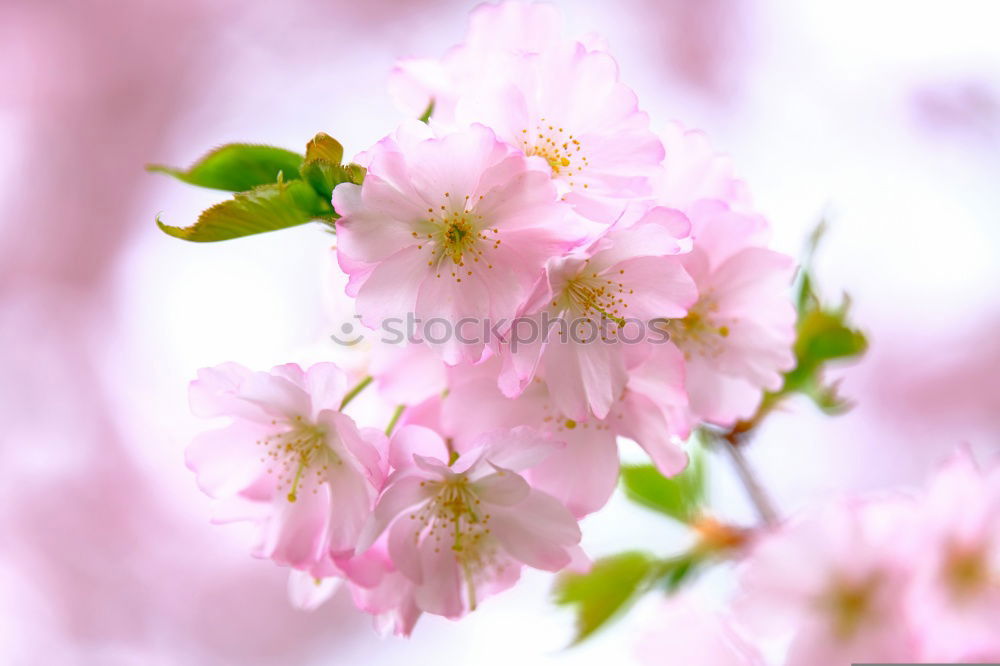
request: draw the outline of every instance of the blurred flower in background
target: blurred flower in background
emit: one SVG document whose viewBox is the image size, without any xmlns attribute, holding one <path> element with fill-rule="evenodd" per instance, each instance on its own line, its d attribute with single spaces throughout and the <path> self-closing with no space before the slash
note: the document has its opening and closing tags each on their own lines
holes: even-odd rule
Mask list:
<svg viewBox="0 0 1000 666">
<path fill-rule="evenodd" d="M 0 6 L 0 137 L 0 351 L 0 406 L 5 427 L 0 452 L 0 661 L 13 664 L 328 663 L 332 660 L 390 663 L 423 654 L 450 661 L 606 663 L 632 652 L 639 630 L 625 622 L 577 649 L 558 651 L 569 639 L 569 619 L 551 613 L 545 576 L 531 576 L 508 596 L 490 601 L 458 627 L 433 617 L 410 642 L 378 639 L 342 598 L 309 615 L 289 608 L 284 572 L 243 556 L 253 534 L 234 526 L 222 540 L 208 524 L 210 510 L 183 465 L 183 446 L 199 426 L 187 411 L 185 385 L 197 368 L 234 358 L 251 367 L 333 360 L 350 363 L 348 352 L 326 340 L 349 317 L 338 285 L 323 287 L 332 238 L 312 227 L 240 240 L 224 247 L 184 247 L 155 230 L 153 215 L 184 225 L 217 196 L 188 190 L 142 171 L 146 162 L 190 163 L 208 145 L 242 139 L 296 148 L 319 128 L 336 134 L 351 153 L 372 144 L 400 119 L 386 92 L 387 73 L 398 58 L 438 53 L 461 34 L 472 2 L 424 2 L 132 3 L 9 0 Z M 848 291 L 873 347 L 864 361 L 844 373 L 842 391 L 858 405 L 847 416 L 825 422 L 804 402 L 770 420 L 749 452 L 783 509 L 799 508 L 838 491 L 921 483 L 956 444 L 964 441 L 985 461 L 1000 448 L 1000 381 L 996 376 L 1000 230 L 997 150 L 1000 47 L 992 29 L 1000 12 L 991 2 L 791 4 L 766 0 L 624 1 L 561 3 L 573 33 L 602 32 L 621 63 L 622 76 L 662 131 L 671 117 L 706 130 L 753 185 L 756 207 L 770 217 L 779 249 L 794 255 L 817 218 L 829 213 L 832 230 L 817 263 L 827 289 Z M 584 522 L 584 546 L 597 555 L 627 545 L 657 547 L 676 539 L 615 502 Z M 716 506 L 737 520 L 748 517 L 741 491 L 725 469 L 713 470 Z M 735 642 L 743 663 L 757 663 L 754 648 Z M 661 608 L 646 603 L 637 611 L 658 618 Z M 698 632 L 730 634 L 706 621 Z M 708 577 L 706 594 L 722 585 Z"/>
</svg>

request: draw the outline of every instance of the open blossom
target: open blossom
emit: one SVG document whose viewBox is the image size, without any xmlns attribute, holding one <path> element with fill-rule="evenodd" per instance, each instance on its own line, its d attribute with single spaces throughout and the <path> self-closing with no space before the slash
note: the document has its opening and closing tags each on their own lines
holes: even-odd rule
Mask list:
<svg viewBox="0 0 1000 666">
<path fill-rule="evenodd" d="M 510 63 L 505 72 L 493 80 L 489 89 L 473 88 L 458 99 L 455 118 L 462 123 L 479 122 L 491 127 L 502 140 L 545 162 L 565 199 L 581 214 L 596 221 L 610 223 L 620 214 L 630 200 L 650 196 L 653 192 L 652 181 L 664 156 L 663 146 L 650 128 L 647 114 L 639 110 L 635 93 L 620 81 L 617 63 L 608 53 L 589 50 L 581 44 L 573 43 L 552 48 L 538 54 L 526 54 Z"/>
<path fill-rule="evenodd" d="M 662 357 L 656 363 L 656 384 L 626 390 L 603 421 L 592 416 L 580 420 L 569 417 L 558 408 L 545 381 L 538 375 L 517 398 L 509 399 L 501 393 L 496 384 L 497 363 L 495 359 L 474 367 L 458 366 L 449 371 L 449 394 L 435 400 L 440 402 L 440 415 L 435 426 L 450 439 L 458 452 L 473 449 L 481 432 L 524 425 L 537 429 L 553 440 L 566 443 L 523 474 L 533 486 L 557 498 L 578 518 L 603 508 L 617 485 L 619 467 L 618 436 L 632 438 L 648 452 L 662 473 L 671 476 L 686 467 L 687 457 L 677 443 L 675 424 L 667 419 L 654 401 L 675 399 L 682 400 L 683 390 L 682 361 L 676 354 L 672 361 Z"/>
<path fill-rule="evenodd" d="M 795 311 L 790 299 L 789 286 L 794 268 L 792 258 L 756 244 L 764 231 L 764 220 L 757 216 L 736 212 L 719 200 L 702 200 L 692 205 L 689 212 L 693 227 L 694 248 L 680 259 L 697 286 L 699 296 L 685 317 L 671 322 L 669 328 L 672 341 L 682 350 L 686 361 L 686 385 L 694 418 L 728 426 L 740 418 L 750 416 L 759 404 L 763 391 L 780 389 L 784 373 L 794 367 Z"/>
<path fill-rule="evenodd" d="M 253 520 L 260 525 L 260 540 L 254 554 L 300 569 L 311 569 L 333 554 L 352 552 L 385 476 L 385 437 L 378 430 L 357 428 L 353 420 L 338 410 L 346 391 L 346 377 L 335 365 L 320 362 L 305 371 L 295 364 L 280 365 L 267 372 L 254 372 L 233 363 L 201 370 L 190 388 L 191 409 L 201 417 L 229 416 L 234 420 L 227 427 L 198 435 L 187 450 L 187 465 L 196 473 L 199 486 L 213 497 L 230 499 L 228 513 L 231 519 Z"/>
<path fill-rule="evenodd" d="M 898 526 L 911 508 L 901 501 L 884 501 L 874 504 L 839 503 L 825 508 L 762 537 L 753 549 L 740 574 L 740 596 L 736 604 L 737 618 L 761 637 L 792 636 L 785 663 L 789 666 L 836 666 L 858 662 L 908 661 L 916 657 L 917 639 L 906 617 L 905 598 L 910 579 L 909 560 L 913 555 L 901 547 Z"/>
<path fill-rule="evenodd" d="M 628 382 L 628 369 L 643 359 L 654 342 L 666 344 L 665 318 L 683 317 L 697 296 L 693 281 L 675 255 L 686 249 L 683 241 L 690 228 L 687 217 L 675 210 L 658 207 L 620 219 L 583 251 L 550 260 L 543 277 L 522 309 L 526 317 L 513 328 L 499 383 L 505 394 L 513 396 L 523 389 L 540 368 L 545 374 L 553 400 L 561 412 L 573 419 L 586 419 L 591 412 L 598 420 L 606 417 Z"/>
<path fill-rule="evenodd" d="M 749 208 L 750 198 L 745 183 L 734 176 L 731 158 L 715 151 L 703 131 L 686 129 L 678 123 L 672 121 L 659 136 L 664 146 L 665 152 L 663 167 L 656 175 L 654 182 L 656 202 L 688 213 L 696 202 L 707 199 L 723 201 L 736 210 L 744 211 Z"/>
<path fill-rule="evenodd" d="M 967 450 L 963 449 L 938 473 L 917 509 L 922 523 L 913 542 L 914 552 L 920 552 L 910 606 L 925 641 L 926 659 L 966 661 L 972 655 L 1000 655 L 1000 636 L 997 631 L 997 622 L 1000 617 L 1000 467 L 984 472 L 979 470 Z"/>
<path fill-rule="evenodd" d="M 481 4 L 470 13 L 468 31 L 462 43 L 453 47 L 441 58 L 412 58 L 399 61 L 390 76 L 389 88 L 398 106 L 408 117 L 417 118 L 433 103 L 434 120 L 451 124 L 455 119 L 455 104 L 462 93 L 502 76 L 516 59 L 527 54 L 536 54 L 573 43 L 563 33 L 563 17 L 554 5 L 546 3 L 504 2 Z M 599 50 L 604 48 L 599 37 L 589 36 L 583 40 L 590 49 Z"/>
<path fill-rule="evenodd" d="M 368 171 L 363 185 L 341 184 L 334 190 L 333 203 L 341 218 L 337 223 L 338 255 L 342 269 L 360 279 L 354 281 L 358 312 L 367 326 L 378 328 L 389 318 L 404 320 L 411 313 L 425 323 L 437 317 L 461 330 L 462 335 L 435 335 L 440 350 L 447 363 L 457 363 L 460 359 L 478 360 L 484 348 L 481 323 L 510 321 L 533 285 L 546 261 L 571 247 L 577 241 L 565 219 L 566 213 L 545 173 L 530 168 L 524 157 L 499 141 L 491 130 L 476 125 L 462 132 L 435 137 L 424 124 L 413 121 L 379 143 L 367 154 Z"/>
<path fill-rule="evenodd" d="M 472 14 L 466 41 L 449 51 L 441 60 L 407 60 L 398 64 L 389 85 L 411 117 L 419 116 L 433 101 L 433 121 L 447 127 L 461 127 L 470 123 L 481 123 L 493 129 L 502 140 L 539 159 L 559 185 L 561 194 L 584 216 L 606 224 L 614 220 L 630 199 L 649 196 L 664 153 L 662 144 L 650 128 L 647 114 L 639 110 L 635 93 L 620 81 L 617 63 L 594 39 L 582 44 L 562 36 L 560 13 L 550 5 L 509 2 L 478 7 Z"/>
<path fill-rule="evenodd" d="M 388 552 L 394 565 L 414 585 L 414 603 L 425 612 L 456 618 L 475 608 L 478 600 L 512 585 L 518 578 L 522 565 L 556 572 L 571 563 L 581 534 L 574 518 L 564 506 L 550 496 L 532 488 L 519 472 L 538 463 L 558 445 L 527 428 L 485 434 L 475 449 L 454 457 L 438 433 L 420 426 L 406 425 L 392 437 L 390 457 L 395 471 L 388 481 L 359 545 L 361 553 L 388 529 Z"/>
</svg>

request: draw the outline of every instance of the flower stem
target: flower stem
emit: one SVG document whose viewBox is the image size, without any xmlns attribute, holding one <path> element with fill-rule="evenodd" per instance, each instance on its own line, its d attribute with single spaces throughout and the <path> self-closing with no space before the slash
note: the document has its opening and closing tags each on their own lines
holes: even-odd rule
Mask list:
<svg viewBox="0 0 1000 666">
<path fill-rule="evenodd" d="M 396 408 L 385 430 L 385 434 L 388 436 L 391 435 L 400 418 L 405 410 L 406 406 L 404 405 L 400 405 L 396 407 Z"/>
<path fill-rule="evenodd" d="M 373 377 L 369 375 L 364 377 L 361 381 L 347 392 L 344 397 L 340 406 L 341 411 L 360 393 L 373 381 Z"/>
<path fill-rule="evenodd" d="M 718 436 L 718 440 L 727 451 L 732 459 L 738 475 L 746 490 L 749 497 L 762 521 L 767 525 L 775 525 L 778 521 L 778 517 L 772 502 L 754 472 L 745 456 L 736 436 L 732 433 Z"/>
</svg>

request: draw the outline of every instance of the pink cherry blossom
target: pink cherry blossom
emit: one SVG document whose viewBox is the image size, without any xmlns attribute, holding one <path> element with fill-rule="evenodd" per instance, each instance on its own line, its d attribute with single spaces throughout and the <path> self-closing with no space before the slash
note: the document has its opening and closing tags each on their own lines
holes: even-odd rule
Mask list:
<svg viewBox="0 0 1000 666">
<path fill-rule="evenodd" d="M 352 419 L 338 410 L 347 388 L 344 373 L 330 363 L 320 363 L 304 371 L 294 363 L 275 367 L 269 372 L 253 372 L 237 364 L 229 363 L 202 370 L 190 389 L 191 408 L 198 416 L 233 418 L 230 426 L 198 435 L 187 450 L 187 465 L 196 473 L 199 486 L 212 497 L 228 499 L 223 520 L 252 520 L 260 525 L 260 539 L 254 554 L 301 570 L 311 569 L 331 554 L 352 551 L 386 474 L 384 454 L 385 438 L 378 430 L 358 428 Z"/>
<path fill-rule="evenodd" d="M 683 395 L 682 360 L 675 356 L 672 362 L 664 360 L 656 365 L 658 380 L 649 396 L 640 389 L 627 389 L 604 421 L 592 417 L 581 420 L 569 418 L 558 409 L 545 382 L 538 375 L 517 398 L 509 399 L 499 391 L 496 381 L 497 359 L 474 367 L 458 366 L 449 371 L 449 395 L 439 399 L 442 411 L 435 427 L 449 437 L 457 451 L 462 452 L 472 449 L 482 432 L 527 425 L 565 444 L 537 465 L 522 473 L 533 486 L 557 498 L 578 518 L 603 508 L 617 484 L 619 465 L 617 437 L 624 436 L 636 440 L 651 456 L 664 474 L 674 475 L 686 466 L 686 456 L 677 443 L 673 426 L 652 401 Z M 474 411 L 468 405 L 477 405 Z"/>
<path fill-rule="evenodd" d="M 682 351 L 686 360 L 686 385 L 694 419 L 727 425 L 752 414 L 761 400 L 763 390 L 775 390 L 781 387 L 784 372 L 795 366 L 793 350 L 796 314 L 791 302 L 790 285 L 794 264 L 792 258 L 758 245 L 765 231 L 765 222 L 758 216 L 736 212 L 719 200 L 702 200 L 692 205 L 690 215 L 693 225 L 694 249 L 680 260 L 697 285 L 698 298 L 685 317 L 671 322 L 669 328 L 672 340 Z"/>
<path fill-rule="evenodd" d="M 571 247 L 577 241 L 547 174 L 530 168 L 525 158 L 497 140 L 492 131 L 480 126 L 436 138 L 424 124 L 413 121 L 379 143 L 367 154 L 368 171 L 363 185 L 343 184 L 335 189 L 332 200 L 341 218 L 337 223 L 339 257 L 343 270 L 364 280 L 355 282 L 357 309 L 366 325 L 377 329 L 389 318 L 405 319 L 411 313 L 426 323 L 437 317 L 455 328 L 469 324 L 459 335 L 424 335 L 435 343 L 448 363 L 480 358 L 486 337 L 479 332 L 481 322 L 510 320 L 540 274 L 546 261 Z"/>
<path fill-rule="evenodd" d="M 910 577 L 908 551 L 901 547 L 898 527 L 912 508 L 901 500 L 872 503 L 839 503 L 824 507 L 761 538 L 740 571 L 740 595 L 736 601 L 737 618 L 762 638 L 791 638 L 785 663 L 789 666 L 833 666 L 858 662 L 912 661 L 918 649 L 917 637 L 906 617 L 905 600 Z"/>
<path fill-rule="evenodd" d="M 663 166 L 654 179 L 655 199 L 660 204 L 688 212 L 696 202 L 706 199 L 725 201 L 732 208 L 742 211 L 750 209 L 750 198 L 745 183 L 734 176 L 730 158 L 715 151 L 704 132 L 697 130 L 688 130 L 678 123 L 672 121 L 660 135 L 665 151 Z"/>
<path fill-rule="evenodd" d="M 422 426 L 406 425 L 393 436 L 389 453 L 394 470 L 360 541 L 360 553 L 388 530 L 388 552 L 396 568 L 413 583 L 415 605 L 425 612 L 456 618 L 475 608 L 479 600 L 508 587 L 517 581 L 522 564 L 554 572 L 571 564 L 581 531 L 569 511 L 553 497 L 532 488 L 519 472 L 538 463 L 558 445 L 525 427 L 484 435 L 475 449 L 455 457 L 438 434 Z"/>
<path fill-rule="evenodd" d="M 491 127 L 501 139 L 523 151 L 525 155 L 537 157 L 550 171 L 565 198 L 581 214 L 596 221 L 610 223 L 618 217 L 630 200 L 653 195 L 653 182 L 664 156 L 663 146 L 650 128 L 647 114 L 639 110 L 635 93 L 620 81 L 617 63 L 608 53 L 589 50 L 578 42 L 553 47 L 542 52 L 525 54 L 509 63 L 502 74 L 493 78 L 489 87 L 474 87 L 461 95 L 456 106 L 456 119 L 461 123 L 479 122 Z"/>
<path fill-rule="evenodd" d="M 461 93 L 503 75 L 512 62 L 526 54 L 537 54 L 571 42 L 563 33 L 563 17 L 555 6 L 546 3 L 503 2 L 496 4 L 481 4 L 470 13 L 468 31 L 462 43 L 452 48 L 440 59 L 412 58 L 399 61 L 390 76 L 389 85 L 390 91 L 399 108 L 410 118 L 417 118 L 433 101 L 434 120 L 453 124 L 456 100 Z M 603 40 L 594 35 L 583 39 L 590 49 L 604 49 Z"/>
<path fill-rule="evenodd" d="M 628 382 L 627 370 L 647 356 L 654 342 L 666 343 L 665 318 L 683 317 L 697 296 L 694 283 L 676 256 L 686 248 L 684 240 L 690 228 L 687 218 L 677 211 L 658 207 L 623 217 L 583 251 L 549 260 L 544 280 L 540 280 L 523 308 L 524 316 L 514 327 L 499 384 L 506 395 L 518 395 L 541 367 L 547 379 L 552 399 L 560 411 L 572 420 L 585 420 L 591 413 L 600 420 L 606 417 Z M 518 344 L 521 331 L 530 329 L 527 344 Z"/>
<path fill-rule="evenodd" d="M 664 153 L 662 144 L 649 127 L 649 117 L 638 109 L 636 94 L 619 80 L 618 66 L 599 39 L 587 38 L 581 43 L 562 36 L 562 15 L 551 5 L 510 2 L 494 5 L 483 5 L 472 12 L 466 41 L 450 50 L 441 60 L 416 59 L 399 62 L 390 80 L 390 90 L 410 117 L 417 117 L 433 102 L 433 122 L 453 129 L 473 122 L 491 127 L 502 140 L 539 159 L 560 186 L 560 190 L 582 215 L 605 223 L 613 221 L 631 198 L 649 196 Z"/>
<path fill-rule="evenodd" d="M 544 382 L 538 377 L 515 399 L 506 398 L 499 390 L 496 381 L 496 365 L 491 363 L 453 373 L 448 396 L 442 399 L 441 423 L 443 432 L 451 438 L 457 451 L 470 450 L 484 431 L 525 425 L 537 429 L 554 440 L 564 442 L 565 446 L 554 451 L 543 461 L 523 474 L 533 485 L 557 498 L 578 518 L 599 509 L 606 504 L 617 483 L 619 466 L 616 434 L 610 424 L 593 419 L 578 421 L 568 418 L 557 409 Z M 474 411 L 467 409 L 470 403 L 478 406 Z"/>
<path fill-rule="evenodd" d="M 917 510 L 920 517 L 919 536 L 913 540 L 913 549 L 922 556 L 914 561 L 917 567 L 910 607 L 925 640 L 926 657 L 933 660 L 964 661 L 970 654 L 1000 654 L 1000 636 L 997 631 L 997 620 L 1000 616 L 1000 466 L 983 473 L 978 469 L 967 449 L 962 449 L 933 480 L 927 493 L 921 500 Z"/>
</svg>

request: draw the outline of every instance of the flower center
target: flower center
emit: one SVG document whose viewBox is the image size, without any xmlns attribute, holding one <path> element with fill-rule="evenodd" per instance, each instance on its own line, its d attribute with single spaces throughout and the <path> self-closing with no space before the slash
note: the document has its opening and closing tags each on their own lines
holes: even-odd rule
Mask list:
<svg viewBox="0 0 1000 666">
<path fill-rule="evenodd" d="M 620 327 L 626 326 L 625 311 L 628 307 L 626 297 L 634 294 L 634 290 L 627 288 L 623 282 L 595 272 L 587 273 L 585 269 L 577 276 L 568 281 L 562 291 L 561 297 L 552 302 L 552 306 L 565 308 L 577 315 L 590 318 L 599 315 L 614 322 Z M 619 278 L 625 273 L 623 269 L 614 277 Z"/>
<path fill-rule="evenodd" d="M 528 128 L 522 129 L 520 136 L 521 147 L 526 156 L 540 156 L 547 161 L 554 175 L 568 179 L 570 187 L 574 185 L 573 178 L 579 175 L 582 170 L 589 165 L 587 157 L 583 154 L 580 141 L 562 127 L 547 123 L 545 118 L 541 118 L 532 131 Z M 589 186 L 584 184 L 584 188 Z"/>
<path fill-rule="evenodd" d="M 730 326 L 717 320 L 719 308 L 710 291 L 702 295 L 690 309 L 684 318 L 670 321 L 668 327 L 671 339 L 681 350 L 688 361 L 695 354 L 706 357 L 716 357 L 722 354 L 724 347 L 722 341 L 731 334 Z"/>
<path fill-rule="evenodd" d="M 959 599 L 964 599 L 974 595 L 977 591 L 989 586 L 991 577 L 985 554 L 982 549 L 961 548 L 956 546 L 951 548 L 943 567 L 943 577 L 955 597 Z"/>
<path fill-rule="evenodd" d="M 320 485 L 326 481 L 326 476 L 330 466 L 343 464 L 342 460 L 329 446 L 327 442 L 328 433 L 325 427 L 303 421 L 302 416 L 297 416 L 286 424 L 285 429 L 256 442 L 266 450 L 260 462 L 268 462 L 268 474 L 277 474 L 277 485 L 279 490 L 287 490 L 287 500 L 295 503 L 300 492 L 312 484 L 312 493 L 317 493 Z M 275 419 L 271 425 L 281 425 Z"/>
<path fill-rule="evenodd" d="M 489 526 L 491 516 L 480 511 L 480 503 L 464 474 L 438 482 L 425 480 L 421 485 L 429 485 L 437 490 L 435 496 L 409 517 L 416 525 L 414 541 L 433 539 L 435 552 L 439 552 L 443 544 L 450 543 L 450 548 L 464 575 L 470 607 L 474 609 L 476 605 L 475 584 L 481 580 L 491 577 L 491 572 L 502 570 L 504 565 L 497 556 L 498 550 Z"/>
<path fill-rule="evenodd" d="M 418 241 L 417 248 L 422 251 L 426 246 L 430 253 L 427 266 L 437 268 L 436 277 L 441 278 L 443 273 L 450 273 L 451 277 L 460 283 L 463 277 L 473 276 L 473 265 L 483 264 L 489 269 L 494 268 L 485 256 L 485 250 L 498 248 L 501 242 L 498 228 L 486 228 L 483 217 L 468 209 L 469 197 L 465 196 L 465 206 L 460 210 L 442 204 L 437 212 L 432 207 L 426 210 L 431 216 L 421 223 L 421 230 L 412 232 L 412 237 Z M 441 266 L 449 258 L 452 264 L 451 268 Z M 450 192 L 443 195 L 447 201 L 451 199 Z"/>
<path fill-rule="evenodd" d="M 874 599 L 877 587 L 881 584 L 878 576 L 874 575 L 861 582 L 852 582 L 840 581 L 833 585 L 822 601 L 823 608 L 832 615 L 833 625 L 833 630 L 836 636 L 843 640 L 847 640 L 854 636 L 862 627 L 865 623 L 870 621 L 874 612 Z"/>
</svg>

